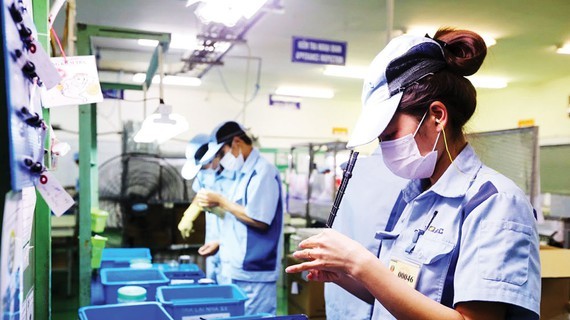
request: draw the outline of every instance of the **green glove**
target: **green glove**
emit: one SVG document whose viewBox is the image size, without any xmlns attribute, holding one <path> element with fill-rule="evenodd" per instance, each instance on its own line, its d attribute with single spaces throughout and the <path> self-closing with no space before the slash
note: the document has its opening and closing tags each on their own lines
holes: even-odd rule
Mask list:
<svg viewBox="0 0 570 320">
<path fill-rule="evenodd" d="M 181 236 L 185 239 L 189 238 L 193 228 L 193 223 L 199 215 L 203 209 L 199 205 L 192 203 L 185 211 L 183 216 L 178 225 L 178 229 L 181 233 Z"/>
</svg>

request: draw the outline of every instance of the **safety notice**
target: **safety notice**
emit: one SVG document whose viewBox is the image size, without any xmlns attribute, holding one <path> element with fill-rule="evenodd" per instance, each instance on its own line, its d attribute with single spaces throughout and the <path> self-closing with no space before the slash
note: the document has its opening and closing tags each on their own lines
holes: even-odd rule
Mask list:
<svg viewBox="0 0 570 320">
<path fill-rule="evenodd" d="M 330 40 L 314 39 L 302 37 L 294 37 L 292 39 L 292 62 L 310 63 L 317 64 L 345 65 L 346 59 L 347 42 L 331 41 Z"/>
</svg>

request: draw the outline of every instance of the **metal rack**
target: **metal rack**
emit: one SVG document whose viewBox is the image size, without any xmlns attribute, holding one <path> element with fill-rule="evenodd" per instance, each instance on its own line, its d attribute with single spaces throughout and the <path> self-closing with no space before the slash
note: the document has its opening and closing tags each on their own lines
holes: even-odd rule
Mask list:
<svg viewBox="0 0 570 320">
<path fill-rule="evenodd" d="M 342 174 L 339 169 L 340 164 L 345 161 L 338 161 L 338 155 L 342 153 L 342 158 L 346 153 L 346 159 L 348 159 L 349 151 L 346 147 L 346 142 L 342 141 L 334 141 L 330 142 L 297 144 L 291 147 L 289 155 L 289 162 L 287 176 L 287 210 L 292 216 L 303 217 L 306 219 L 306 226 L 310 227 L 316 222 L 325 224 L 335 197 Z M 330 181 L 325 181 L 325 186 L 331 189 L 330 197 L 315 199 L 315 186 L 314 182 L 315 174 L 324 174 L 323 170 L 328 170 L 328 174 L 332 174 Z M 296 184 L 290 180 L 294 177 L 299 178 L 304 186 L 300 186 L 297 179 Z M 326 159 L 332 156 L 332 162 L 327 164 Z"/>
</svg>

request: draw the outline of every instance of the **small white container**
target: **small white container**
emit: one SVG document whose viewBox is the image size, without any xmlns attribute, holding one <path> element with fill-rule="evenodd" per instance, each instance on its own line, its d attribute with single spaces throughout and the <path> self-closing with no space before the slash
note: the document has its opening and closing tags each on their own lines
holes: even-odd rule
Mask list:
<svg viewBox="0 0 570 320">
<path fill-rule="evenodd" d="M 142 287 L 138 286 L 122 286 L 117 291 L 117 303 L 131 303 L 142 302 L 146 301 L 146 289 Z"/>
</svg>

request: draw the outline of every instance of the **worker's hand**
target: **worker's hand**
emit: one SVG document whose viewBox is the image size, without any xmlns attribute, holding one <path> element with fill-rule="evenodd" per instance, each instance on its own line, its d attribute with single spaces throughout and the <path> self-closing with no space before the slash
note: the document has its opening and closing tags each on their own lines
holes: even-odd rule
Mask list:
<svg viewBox="0 0 570 320">
<path fill-rule="evenodd" d="M 196 198 L 197 202 L 201 207 L 208 208 L 220 206 L 223 202 L 225 200 L 223 196 L 220 194 L 210 190 L 204 189 L 202 189 L 197 193 Z"/>
<path fill-rule="evenodd" d="M 367 249 L 357 242 L 342 234 L 332 229 L 328 229 L 319 234 L 302 241 L 299 245 L 300 250 L 293 253 L 293 256 L 298 259 L 306 260 L 306 262 L 287 267 L 286 272 L 291 273 L 295 273 L 303 271 L 310 271 L 312 280 L 325 281 L 336 281 L 338 277 L 344 274 L 351 276 L 356 267 L 370 255 L 372 255 Z"/>
<path fill-rule="evenodd" d="M 220 207 L 218 206 L 216 207 L 210 207 L 205 209 L 206 211 L 216 215 L 217 216 L 221 219 L 224 219 L 226 213 L 227 212 Z"/>
<path fill-rule="evenodd" d="M 203 256 L 209 256 L 213 255 L 217 253 L 219 249 L 219 242 L 217 241 L 213 241 L 205 244 L 198 249 L 198 253 Z"/>
<path fill-rule="evenodd" d="M 189 238 L 193 228 L 193 222 L 199 215 L 202 209 L 198 204 L 192 203 L 187 209 L 184 214 L 178 225 L 178 228 L 181 233 L 181 236 L 185 239 Z"/>
</svg>

